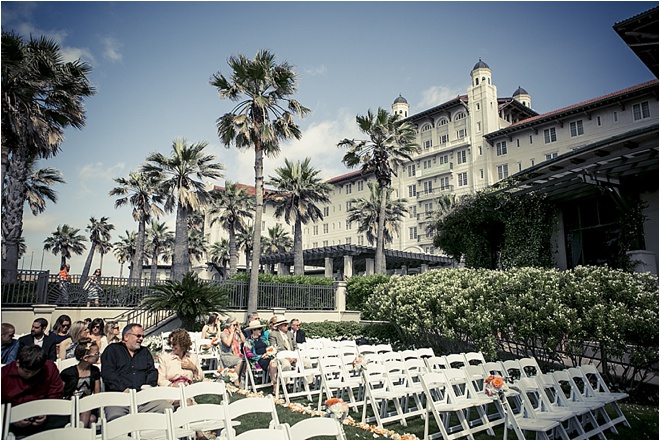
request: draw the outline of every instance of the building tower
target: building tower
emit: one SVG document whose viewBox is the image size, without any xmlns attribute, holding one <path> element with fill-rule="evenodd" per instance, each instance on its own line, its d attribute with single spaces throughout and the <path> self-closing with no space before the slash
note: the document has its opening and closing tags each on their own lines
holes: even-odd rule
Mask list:
<svg viewBox="0 0 660 441">
<path fill-rule="evenodd" d="M 526 90 L 522 88 L 519 86 L 517 90 L 512 95 L 513 99 L 519 102 L 525 106 L 531 109 L 532 107 L 531 101 L 531 97 Z"/>
<path fill-rule="evenodd" d="M 409 105 L 406 99 L 400 95 L 394 101 L 392 105 L 392 114 L 398 114 L 401 120 L 408 117 Z"/>
<path fill-rule="evenodd" d="M 472 169 L 470 174 L 471 178 L 471 187 L 474 192 L 487 187 L 490 180 L 489 172 L 490 156 L 490 149 L 483 136 L 488 133 L 499 130 L 501 125 L 499 115 L 499 110 L 496 86 L 492 82 L 492 71 L 486 63 L 479 59 L 471 71 L 471 83 L 468 89 L 468 106 L 470 117 L 470 132 L 471 148 L 470 152 Z"/>
</svg>

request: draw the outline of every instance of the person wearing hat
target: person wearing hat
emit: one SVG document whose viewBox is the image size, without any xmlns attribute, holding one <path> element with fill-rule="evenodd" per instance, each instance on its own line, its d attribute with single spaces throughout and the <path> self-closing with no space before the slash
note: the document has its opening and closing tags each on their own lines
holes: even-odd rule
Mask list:
<svg viewBox="0 0 660 441">
<path fill-rule="evenodd" d="M 278 316 L 274 316 L 269 323 L 272 322 L 274 328 L 269 334 L 268 338 L 270 345 L 275 347 L 279 353 L 279 351 L 295 351 L 295 344 L 290 333 L 288 331 L 288 321 L 286 318 Z M 296 358 L 287 358 L 280 360 L 283 370 L 290 370 L 297 360 Z"/>
<path fill-rule="evenodd" d="M 247 358 L 253 370 L 268 370 L 274 389 L 276 385 L 277 365 L 276 361 L 267 351 L 271 346 L 267 337 L 262 334 L 262 330 L 263 326 L 258 319 L 251 321 L 245 330 L 250 334 L 244 345 Z"/>
<path fill-rule="evenodd" d="M 243 363 L 241 353 L 241 346 L 245 341 L 245 337 L 241 330 L 240 325 L 234 317 L 229 317 L 225 323 L 225 329 L 221 332 L 220 337 L 221 342 L 220 347 L 220 361 L 225 368 L 234 368 L 239 374 L 239 379 L 242 373 Z M 239 387 L 239 380 L 236 380 L 235 385 Z"/>
</svg>

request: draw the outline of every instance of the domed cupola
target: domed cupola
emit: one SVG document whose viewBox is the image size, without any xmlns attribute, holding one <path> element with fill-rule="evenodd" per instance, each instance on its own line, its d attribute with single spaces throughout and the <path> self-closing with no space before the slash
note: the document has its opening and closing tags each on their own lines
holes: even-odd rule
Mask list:
<svg viewBox="0 0 660 441">
<path fill-rule="evenodd" d="M 394 101 L 392 105 L 392 113 L 400 115 L 401 118 L 408 118 L 409 105 L 407 100 L 400 95 Z"/>
<path fill-rule="evenodd" d="M 478 62 L 474 66 L 471 72 L 472 82 L 472 86 L 477 86 L 486 84 L 489 85 L 491 84 L 491 78 L 492 72 L 489 66 L 484 62 L 480 58 Z"/>
<path fill-rule="evenodd" d="M 490 69 L 488 65 L 479 58 L 479 60 L 474 66 L 472 70 L 474 71 L 475 70 L 484 68 L 486 69 Z"/>
<path fill-rule="evenodd" d="M 525 106 L 529 108 L 531 108 L 531 96 L 526 90 L 519 86 L 517 90 L 512 95 L 513 99 L 519 102 Z"/>
</svg>

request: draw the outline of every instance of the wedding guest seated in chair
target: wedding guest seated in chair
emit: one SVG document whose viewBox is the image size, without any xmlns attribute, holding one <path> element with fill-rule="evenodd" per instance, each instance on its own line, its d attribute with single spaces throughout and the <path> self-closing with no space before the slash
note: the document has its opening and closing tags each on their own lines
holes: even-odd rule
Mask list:
<svg viewBox="0 0 660 441">
<path fill-rule="evenodd" d="M 229 317 L 225 323 L 225 328 L 220 335 L 220 360 L 223 368 L 234 368 L 239 375 L 239 378 L 233 382 L 236 387 L 240 386 L 240 378 L 242 374 L 243 362 L 241 346 L 245 341 L 245 337 L 238 322 L 234 317 Z"/>
<path fill-rule="evenodd" d="M 262 333 L 263 326 L 258 319 L 250 322 L 246 330 L 250 332 L 250 336 L 245 343 L 245 350 L 248 361 L 253 369 L 268 371 L 270 375 L 271 382 L 274 389 L 276 384 L 277 364 L 273 356 L 275 348 L 271 345 L 266 337 Z"/>
</svg>

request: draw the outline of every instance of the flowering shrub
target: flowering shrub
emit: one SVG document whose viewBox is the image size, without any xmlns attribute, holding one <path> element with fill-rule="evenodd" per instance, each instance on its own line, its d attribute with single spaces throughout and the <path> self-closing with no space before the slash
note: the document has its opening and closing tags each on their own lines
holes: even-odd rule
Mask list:
<svg viewBox="0 0 660 441">
<path fill-rule="evenodd" d="M 147 347 L 152 354 L 154 354 L 163 351 L 163 341 L 161 335 L 150 335 L 152 336 L 145 337 L 142 342 L 142 346 Z"/>
<path fill-rule="evenodd" d="M 407 346 L 432 346 L 440 353 L 482 351 L 487 359 L 500 359 L 505 352 L 518 358 L 533 355 L 544 370 L 562 368 L 566 355 L 575 364 L 585 363 L 587 354 L 598 354 L 601 358 L 596 360 L 611 384 L 615 385 L 615 374 L 623 373 L 618 389 L 631 391 L 653 373 L 653 364 L 658 360 L 658 279 L 648 274 L 630 273 L 605 267 L 577 267 L 570 271 L 522 267 L 505 271 L 481 269 L 455 268 L 436 270 L 413 276 L 392 276 L 387 283 L 378 284 L 363 306 L 374 319 L 388 321 L 399 329 Z"/>
</svg>

